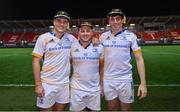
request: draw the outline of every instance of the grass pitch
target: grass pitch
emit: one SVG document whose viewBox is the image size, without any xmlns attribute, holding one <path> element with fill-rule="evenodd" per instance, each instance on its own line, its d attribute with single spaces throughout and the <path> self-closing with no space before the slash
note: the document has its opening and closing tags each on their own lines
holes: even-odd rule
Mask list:
<svg viewBox="0 0 180 112">
<path fill-rule="evenodd" d="M 179 70 L 180 64 L 180 45 L 175 45 L 173 46 L 143 46 L 142 49 L 143 54 L 146 68 L 146 76 L 148 87 L 148 96 L 144 100 L 140 100 L 136 97 L 137 91 L 137 86 L 135 86 L 135 97 L 135 101 L 133 105 L 133 110 L 141 111 L 145 110 L 170 111 L 176 110 L 180 110 L 180 102 L 179 104 L 180 98 L 180 68 Z M 35 111 L 39 109 L 35 106 L 36 100 L 34 92 L 34 88 L 32 85 L 34 84 L 32 70 L 32 55 L 31 55 L 33 48 L 0 48 L 0 111 L 9 111 L 13 110 L 20 111 Z M 134 81 L 135 85 L 139 85 L 139 77 L 137 73 L 136 64 L 133 58 L 132 60 L 133 68 L 133 73 Z M 107 110 L 107 102 L 102 99 L 102 110 Z M 29 86 L 15 86 L 18 85 L 31 85 Z M 16 84 L 13 86 L 9 84 Z"/>
</svg>

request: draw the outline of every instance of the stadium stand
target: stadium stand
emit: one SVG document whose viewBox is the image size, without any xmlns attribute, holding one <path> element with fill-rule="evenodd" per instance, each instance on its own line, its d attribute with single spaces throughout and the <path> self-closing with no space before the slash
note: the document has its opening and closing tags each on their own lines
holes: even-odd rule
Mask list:
<svg viewBox="0 0 180 112">
<path fill-rule="evenodd" d="M 30 32 L 26 32 L 23 37 L 23 39 L 29 41 L 27 42 L 32 43 L 36 42 L 36 41 L 38 37 L 41 33 L 39 32 L 40 33 L 35 32 L 37 33 Z"/>
<path fill-rule="evenodd" d="M 127 21 L 125 27 L 129 30 L 133 31 L 138 37 L 139 42 L 140 40 L 140 44 L 180 44 L 180 16 L 158 16 L 154 17 L 127 17 Z M 52 26 L 52 20 L 23 20 L 17 21 L 13 20 L 15 21 L 0 21 L 0 42 L 4 44 L 4 47 L 33 47 L 39 35 L 45 32 L 50 31 L 50 26 Z M 90 21 L 95 27 L 94 29 L 95 33 L 94 37 L 98 38 L 101 33 L 107 30 L 109 30 L 109 27 L 108 22 L 106 18 L 91 18 L 87 19 L 71 19 L 70 22 L 71 25 L 69 30 L 74 36 L 78 38 L 77 35 L 78 27 L 81 21 Z"/>
</svg>

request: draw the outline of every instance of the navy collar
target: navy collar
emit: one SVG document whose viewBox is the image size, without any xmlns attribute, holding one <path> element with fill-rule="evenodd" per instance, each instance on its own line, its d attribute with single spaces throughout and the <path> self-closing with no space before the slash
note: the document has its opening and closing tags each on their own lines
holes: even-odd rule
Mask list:
<svg viewBox="0 0 180 112">
<path fill-rule="evenodd" d="M 115 37 L 120 34 L 124 32 L 125 30 L 125 28 L 122 28 L 122 30 L 118 32 L 114 35 Z M 112 29 L 111 32 L 112 34 Z"/>
<path fill-rule="evenodd" d="M 56 34 L 53 32 L 48 32 L 55 37 L 56 37 Z"/>
<path fill-rule="evenodd" d="M 56 34 L 53 32 L 49 32 L 52 36 L 56 37 Z M 62 34 L 59 39 L 60 39 L 67 33 L 65 32 L 63 33 Z"/>
<path fill-rule="evenodd" d="M 84 49 L 86 49 L 90 46 L 92 42 L 90 41 Z M 81 46 L 83 47 L 83 45 L 80 40 L 78 41 Z"/>
</svg>

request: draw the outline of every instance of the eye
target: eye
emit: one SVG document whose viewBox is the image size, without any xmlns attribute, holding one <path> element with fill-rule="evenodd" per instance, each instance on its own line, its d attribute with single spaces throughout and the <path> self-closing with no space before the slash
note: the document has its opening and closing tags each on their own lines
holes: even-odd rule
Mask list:
<svg viewBox="0 0 180 112">
<path fill-rule="evenodd" d="M 92 31 L 89 29 L 85 31 L 88 32 L 88 33 Z"/>
<path fill-rule="evenodd" d="M 69 22 L 67 20 L 63 19 L 57 19 L 55 20 L 59 23 L 66 24 Z"/>
<path fill-rule="evenodd" d="M 114 18 L 110 18 L 110 21 L 115 21 L 115 19 Z"/>
<path fill-rule="evenodd" d="M 82 33 L 86 32 L 85 31 L 81 29 L 80 32 Z"/>
<path fill-rule="evenodd" d="M 116 19 L 116 21 L 121 21 L 122 19 L 119 15 Z"/>
</svg>

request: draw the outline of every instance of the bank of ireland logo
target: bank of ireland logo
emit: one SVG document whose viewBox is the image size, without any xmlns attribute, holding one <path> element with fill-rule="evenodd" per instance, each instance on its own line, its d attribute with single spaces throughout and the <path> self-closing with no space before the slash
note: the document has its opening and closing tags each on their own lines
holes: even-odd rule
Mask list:
<svg viewBox="0 0 180 112">
<path fill-rule="evenodd" d="M 112 41 L 112 44 L 116 44 L 116 41 Z"/>
</svg>

